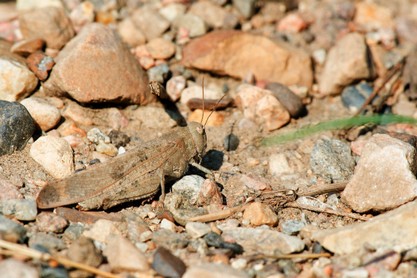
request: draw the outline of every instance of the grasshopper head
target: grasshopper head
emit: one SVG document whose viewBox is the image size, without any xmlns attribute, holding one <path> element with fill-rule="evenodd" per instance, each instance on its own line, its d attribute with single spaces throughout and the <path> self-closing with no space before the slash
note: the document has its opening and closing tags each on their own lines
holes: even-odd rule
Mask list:
<svg viewBox="0 0 417 278">
<path fill-rule="evenodd" d="M 203 155 L 204 155 L 207 144 L 207 139 L 204 127 L 202 124 L 195 122 L 191 122 L 187 124 L 192 137 L 195 147 L 195 149 L 197 153 L 196 155 L 199 159 L 201 161 Z"/>
</svg>

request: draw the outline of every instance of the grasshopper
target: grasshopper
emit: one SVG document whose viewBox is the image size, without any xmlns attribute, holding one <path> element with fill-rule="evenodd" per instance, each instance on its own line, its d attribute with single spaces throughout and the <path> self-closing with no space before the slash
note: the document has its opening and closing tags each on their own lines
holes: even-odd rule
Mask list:
<svg viewBox="0 0 417 278">
<path fill-rule="evenodd" d="M 161 198 L 164 198 L 166 181 L 180 178 L 186 173 L 190 164 L 205 172 L 211 174 L 209 170 L 198 164 L 201 160 L 206 148 L 207 140 L 204 123 L 190 122 L 186 127 L 179 127 L 175 130 L 115 158 L 106 163 L 95 165 L 87 170 L 76 173 L 67 178 L 50 183 L 43 187 L 37 198 L 37 206 L 42 209 L 51 208 L 78 203 L 78 207 L 83 210 L 99 209 L 100 208 L 107 209 L 125 202 L 152 197 L 161 187 Z"/>
</svg>

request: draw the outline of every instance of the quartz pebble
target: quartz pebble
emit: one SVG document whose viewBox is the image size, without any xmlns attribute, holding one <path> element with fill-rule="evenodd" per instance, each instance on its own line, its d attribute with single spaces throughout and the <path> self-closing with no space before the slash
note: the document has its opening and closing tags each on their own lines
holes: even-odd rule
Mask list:
<svg viewBox="0 0 417 278">
<path fill-rule="evenodd" d="M 278 223 L 278 217 L 275 213 L 271 208 L 271 207 L 265 204 L 257 202 L 254 202 L 249 205 L 245 210 L 243 214 L 243 220 L 247 220 L 254 226 L 268 225 L 272 226 L 276 226 Z"/>
<path fill-rule="evenodd" d="M 32 96 L 21 101 L 21 104 L 25 106 L 37 124 L 43 131 L 47 131 L 55 127 L 59 122 L 61 118 L 60 111 L 53 105 L 43 98 L 37 97 Z"/>
</svg>

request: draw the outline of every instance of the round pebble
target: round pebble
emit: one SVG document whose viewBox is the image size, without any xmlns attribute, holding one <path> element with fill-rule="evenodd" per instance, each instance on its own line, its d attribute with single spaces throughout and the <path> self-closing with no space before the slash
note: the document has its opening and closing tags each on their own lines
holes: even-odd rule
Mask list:
<svg viewBox="0 0 417 278">
<path fill-rule="evenodd" d="M 167 59 L 171 57 L 175 54 L 175 46 L 172 42 L 162 38 L 155 38 L 150 41 L 146 46 L 147 49 L 151 56 L 155 59 Z"/>
<path fill-rule="evenodd" d="M 223 143 L 223 147 L 224 147 L 226 151 L 233 151 L 237 149 L 240 141 L 238 137 L 235 134 L 231 133 L 224 138 Z"/>
</svg>

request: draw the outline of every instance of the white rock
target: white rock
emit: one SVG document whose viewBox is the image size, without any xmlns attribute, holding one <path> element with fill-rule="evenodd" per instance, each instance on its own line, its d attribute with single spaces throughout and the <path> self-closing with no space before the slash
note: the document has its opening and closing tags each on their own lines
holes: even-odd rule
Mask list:
<svg viewBox="0 0 417 278">
<path fill-rule="evenodd" d="M 35 278 L 39 277 L 39 275 L 36 269 L 28 264 L 20 260 L 11 258 L 9 259 L 5 259 L 0 262 L 0 277 L 9 278 Z"/>
<path fill-rule="evenodd" d="M 60 111 L 56 107 L 52 105 L 46 100 L 42 98 L 36 97 L 29 97 L 21 101 L 21 104 L 25 106 L 35 121 L 43 131 L 47 131 L 51 129 L 56 126 L 59 122 L 61 118 Z"/>
<path fill-rule="evenodd" d="M 52 6 L 57 7 L 64 8 L 63 5 L 62 1 L 58 0 L 44 0 L 40 1 L 36 0 L 17 0 L 16 6 L 17 10 L 21 11 L 34 9 L 35 8 L 40 8 Z"/>
<path fill-rule="evenodd" d="M 186 85 L 186 79 L 182 76 L 176 76 L 167 81 L 166 89 L 167 93 L 173 102 L 177 101 L 181 96 L 182 92 L 184 89 Z"/>
<path fill-rule="evenodd" d="M 74 171 L 73 157 L 73 153 L 72 149 L 67 141 L 61 138 L 50 136 L 41 137 L 33 143 L 30 150 L 30 154 L 33 159 L 45 168 L 45 169 L 49 174 L 58 179 L 62 179 L 71 175 Z"/>
<path fill-rule="evenodd" d="M 193 98 L 197 98 L 201 99 L 202 97 L 202 87 L 198 85 L 193 85 L 189 87 L 188 87 L 182 91 L 181 97 L 180 100 L 181 103 L 186 104 L 189 100 Z M 223 95 L 223 93 L 222 92 L 218 90 L 214 90 L 209 88 L 205 88 L 204 91 L 204 96 L 206 100 L 213 99 L 211 100 L 216 100 L 220 99 Z"/>
<path fill-rule="evenodd" d="M 284 174 L 290 174 L 294 173 L 294 169 L 290 167 L 287 159 L 286 155 L 282 153 L 277 153 L 279 154 L 274 154 L 269 157 L 269 165 L 270 173 L 273 175 L 278 177 Z"/>
<path fill-rule="evenodd" d="M 117 224 L 112 221 L 104 219 L 98 219 L 100 220 L 96 221 L 90 229 L 83 232 L 84 236 L 92 239 L 101 243 L 108 243 L 108 238 L 111 236 L 122 235 L 120 231 L 118 230 L 117 225 Z"/>
<path fill-rule="evenodd" d="M 182 4 L 178 3 L 172 3 L 162 7 L 159 11 L 159 13 L 165 17 L 165 18 L 171 22 L 173 22 L 177 17 L 182 15 L 185 14 L 186 8 L 186 6 Z"/>
<path fill-rule="evenodd" d="M 119 272 L 126 271 L 146 271 L 150 268 L 149 264 L 145 255 L 128 240 L 120 235 L 113 235 L 108 238 L 108 243 L 104 253 L 113 271 Z"/>
<path fill-rule="evenodd" d="M 201 177 L 197 175 L 187 175 L 175 183 L 172 187 L 172 192 L 182 196 L 182 197 L 187 199 L 188 201 L 189 199 L 190 204 L 195 204 L 197 201 L 200 190 L 201 187 L 204 182 L 204 178 Z"/>
<path fill-rule="evenodd" d="M 160 224 L 160 228 L 162 229 L 166 229 L 171 231 L 174 232 L 176 231 L 176 225 L 172 222 L 164 218 L 164 220 L 163 218 Z"/>
<path fill-rule="evenodd" d="M 211 230 L 210 226 L 204 223 L 198 222 L 188 222 L 185 226 L 186 231 L 192 238 L 196 239 L 202 237 L 210 232 L 211 232 Z"/>
<path fill-rule="evenodd" d="M 233 268 L 227 265 L 215 263 L 204 263 L 206 264 L 194 265 L 190 266 L 184 274 L 182 278 L 193 278 L 198 277 L 203 278 L 222 278 L 226 277 L 231 278 L 247 278 L 251 276 L 242 271 Z"/>
</svg>

